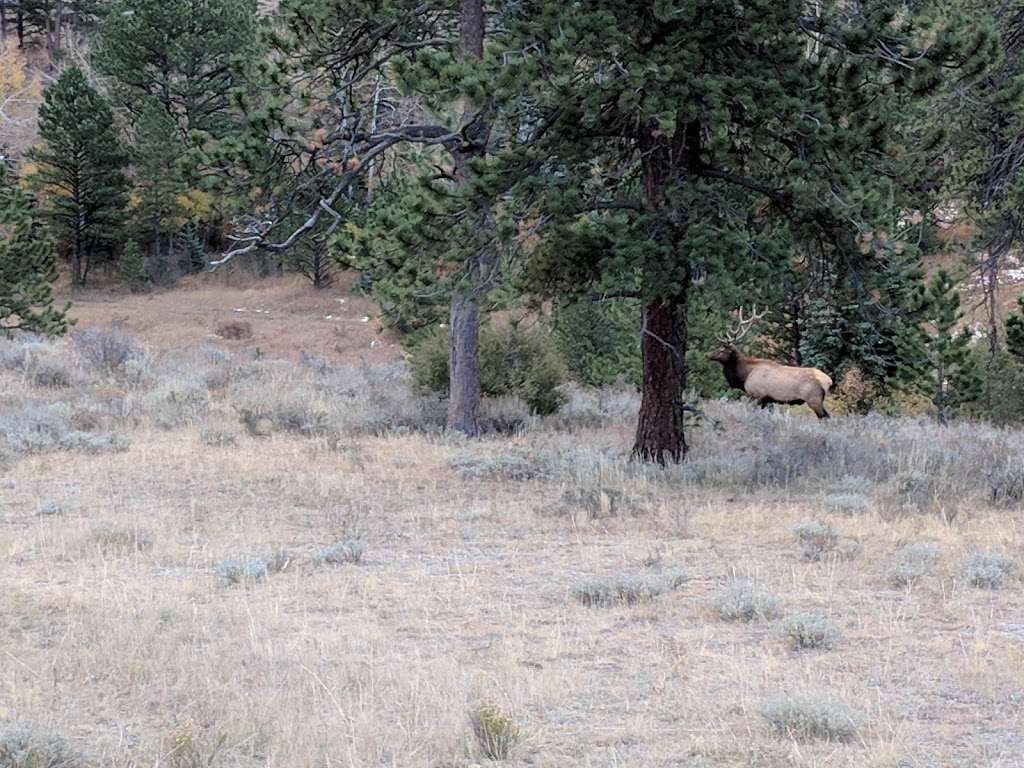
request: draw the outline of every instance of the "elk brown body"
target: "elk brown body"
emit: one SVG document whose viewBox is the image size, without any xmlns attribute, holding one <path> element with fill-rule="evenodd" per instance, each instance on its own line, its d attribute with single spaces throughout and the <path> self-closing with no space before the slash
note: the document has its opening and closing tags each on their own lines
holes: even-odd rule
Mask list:
<svg viewBox="0 0 1024 768">
<path fill-rule="evenodd" d="M 832 386 L 832 379 L 819 369 L 785 365 L 769 360 L 744 356 L 732 344 L 726 344 L 709 355 L 710 359 L 720 362 L 729 387 L 742 390 L 750 397 L 758 401 L 763 407 L 771 403 L 792 404 L 808 404 L 819 419 L 830 417 L 824 406 L 825 397 Z"/>
</svg>

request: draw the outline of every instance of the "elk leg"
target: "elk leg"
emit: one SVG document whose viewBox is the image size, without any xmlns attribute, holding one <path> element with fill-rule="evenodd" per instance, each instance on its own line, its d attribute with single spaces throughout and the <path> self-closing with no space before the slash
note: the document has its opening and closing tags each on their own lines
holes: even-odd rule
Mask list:
<svg viewBox="0 0 1024 768">
<path fill-rule="evenodd" d="M 765 409 L 774 402 L 771 398 L 767 397 L 763 397 L 759 400 L 760 408 Z"/>
<path fill-rule="evenodd" d="M 822 404 L 812 405 L 811 406 L 815 413 L 818 419 L 830 419 L 830 414 L 826 410 L 823 403 Z"/>
</svg>

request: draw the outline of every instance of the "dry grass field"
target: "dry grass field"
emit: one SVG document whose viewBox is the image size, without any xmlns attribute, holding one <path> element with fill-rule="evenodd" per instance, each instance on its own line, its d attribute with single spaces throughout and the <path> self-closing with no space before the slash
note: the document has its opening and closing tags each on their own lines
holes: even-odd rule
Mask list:
<svg viewBox="0 0 1024 768">
<path fill-rule="evenodd" d="M 1024 766 L 1024 434 L 965 423 L 941 429 L 924 420 L 850 416 L 822 424 L 793 411 L 761 412 L 737 403 L 711 403 L 693 434 L 692 462 L 662 471 L 628 462 L 634 394 L 574 392 L 564 412 L 538 422 L 513 401 L 488 404 L 492 435 L 473 443 L 442 433 L 440 403 L 414 395 L 400 362 L 283 361 L 205 346 L 170 352 L 114 330 L 86 330 L 58 343 L 24 339 L 0 343 L 0 766 L 23 768 L 162 766 L 174 768 L 387 766 L 445 768 L 498 764 L 560 768 L 770 766 Z"/>
</svg>

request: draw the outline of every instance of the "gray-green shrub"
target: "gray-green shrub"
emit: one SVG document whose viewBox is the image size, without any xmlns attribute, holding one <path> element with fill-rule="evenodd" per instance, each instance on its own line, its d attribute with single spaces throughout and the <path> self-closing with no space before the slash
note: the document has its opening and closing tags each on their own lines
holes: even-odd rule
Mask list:
<svg viewBox="0 0 1024 768">
<path fill-rule="evenodd" d="M 98 327 L 79 329 L 72 332 L 71 338 L 75 348 L 82 360 L 96 371 L 106 375 L 114 375 L 125 371 L 131 362 L 144 359 L 145 353 L 140 343 L 130 334 L 118 325 L 111 325 L 102 328 Z"/>
<path fill-rule="evenodd" d="M 840 636 L 839 631 L 827 617 L 816 613 L 806 612 L 793 615 L 783 620 L 781 630 L 795 650 L 832 648 Z"/>
<path fill-rule="evenodd" d="M 15 408 L 0 409 L 0 450 L 5 449 L 12 457 L 62 451 L 72 451 L 93 454 L 125 451 L 128 447 L 128 440 L 122 436 L 84 431 L 74 427 L 72 423 L 73 411 L 65 404 L 22 404 Z"/>
<path fill-rule="evenodd" d="M 781 612 L 777 600 L 750 581 L 735 581 L 723 587 L 711 600 L 711 609 L 723 620 L 750 622 L 757 620 L 772 620 L 778 618 Z"/>
<path fill-rule="evenodd" d="M 366 542 L 360 539 L 349 539 L 316 551 L 312 556 L 312 561 L 315 566 L 329 565 L 358 564 L 364 556 L 366 548 Z"/>
<path fill-rule="evenodd" d="M 217 564 L 215 571 L 225 585 L 244 584 L 250 584 L 262 581 L 271 575 L 285 569 L 290 561 L 289 556 L 282 551 L 272 556 L 268 557 L 245 555 L 228 558 Z"/>
<path fill-rule="evenodd" d="M 828 494 L 822 498 L 822 504 L 828 511 L 848 515 L 858 515 L 869 511 L 871 504 L 871 499 L 863 494 L 846 492 Z"/>
<path fill-rule="evenodd" d="M 78 768 L 85 765 L 80 755 L 68 745 L 64 739 L 50 734 L 42 733 L 28 727 L 16 726 L 0 728 L 0 767 L 5 768 Z"/>
<path fill-rule="evenodd" d="M 445 468 L 453 471 L 465 479 L 503 479 L 521 481 L 538 478 L 546 475 L 546 471 L 528 458 L 519 454 L 508 453 L 489 456 L 482 456 L 464 452 L 445 460 Z"/>
<path fill-rule="evenodd" d="M 588 607 L 605 607 L 617 605 L 632 605 L 653 600 L 663 594 L 682 587 L 688 578 L 684 572 L 674 569 L 658 574 L 645 573 L 639 574 L 621 574 L 602 579 L 595 579 L 577 583 L 570 588 L 570 595 L 581 604 Z"/>
<path fill-rule="evenodd" d="M 887 572 L 887 579 L 893 586 L 904 587 L 912 585 L 929 572 L 931 568 L 941 555 L 941 548 L 934 544 L 928 543 L 918 543 L 904 546 L 897 554 L 896 561 Z"/>
<path fill-rule="evenodd" d="M 776 732 L 798 740 L 820 739 L 830 741 L 847 741 L 853 738 L 863 723 L 863 718 L 841 701 L 825 697 L 795 696 L 779 696 L 762 701 L 756 709 Z"/>
<path fill-rule="evenodd" d="M 964 560 L 962 567 L 962 573 L 965 580 L 972 586 L 985 589 L 998 589 L 1002 587 L 1007 579 L 1013 572 L 1014 563 L 1010 558 L 1002 555 L 985 553 L 974 553 Z"/>
<path fill-rule="evenodd" d="M 803 558 L 810 561 L 819 561 L 829 554 L 836 550 L 839 540 L 839 533 L 831 524 L 814 521 L 801 523 L 793 527 L 793 532 L 800 544 Z"/>
</svg>

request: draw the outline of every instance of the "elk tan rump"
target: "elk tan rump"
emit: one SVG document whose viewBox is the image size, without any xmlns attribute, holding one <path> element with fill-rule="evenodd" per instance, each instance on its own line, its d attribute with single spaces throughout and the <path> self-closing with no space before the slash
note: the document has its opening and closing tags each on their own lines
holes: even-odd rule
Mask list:
<svg viewBox="0 0 1024 768">
<path fill-rule="evenodd" d="M 743 387 L 747 395 L 756 400 L 766 399 L 781 403 L 792 403 L 803 402 L 816 405 L 821 404 L 832 385 L 832 379 L 819 370 L 785 365 L 766 360 L 751 359 Z"/>
</svg>

